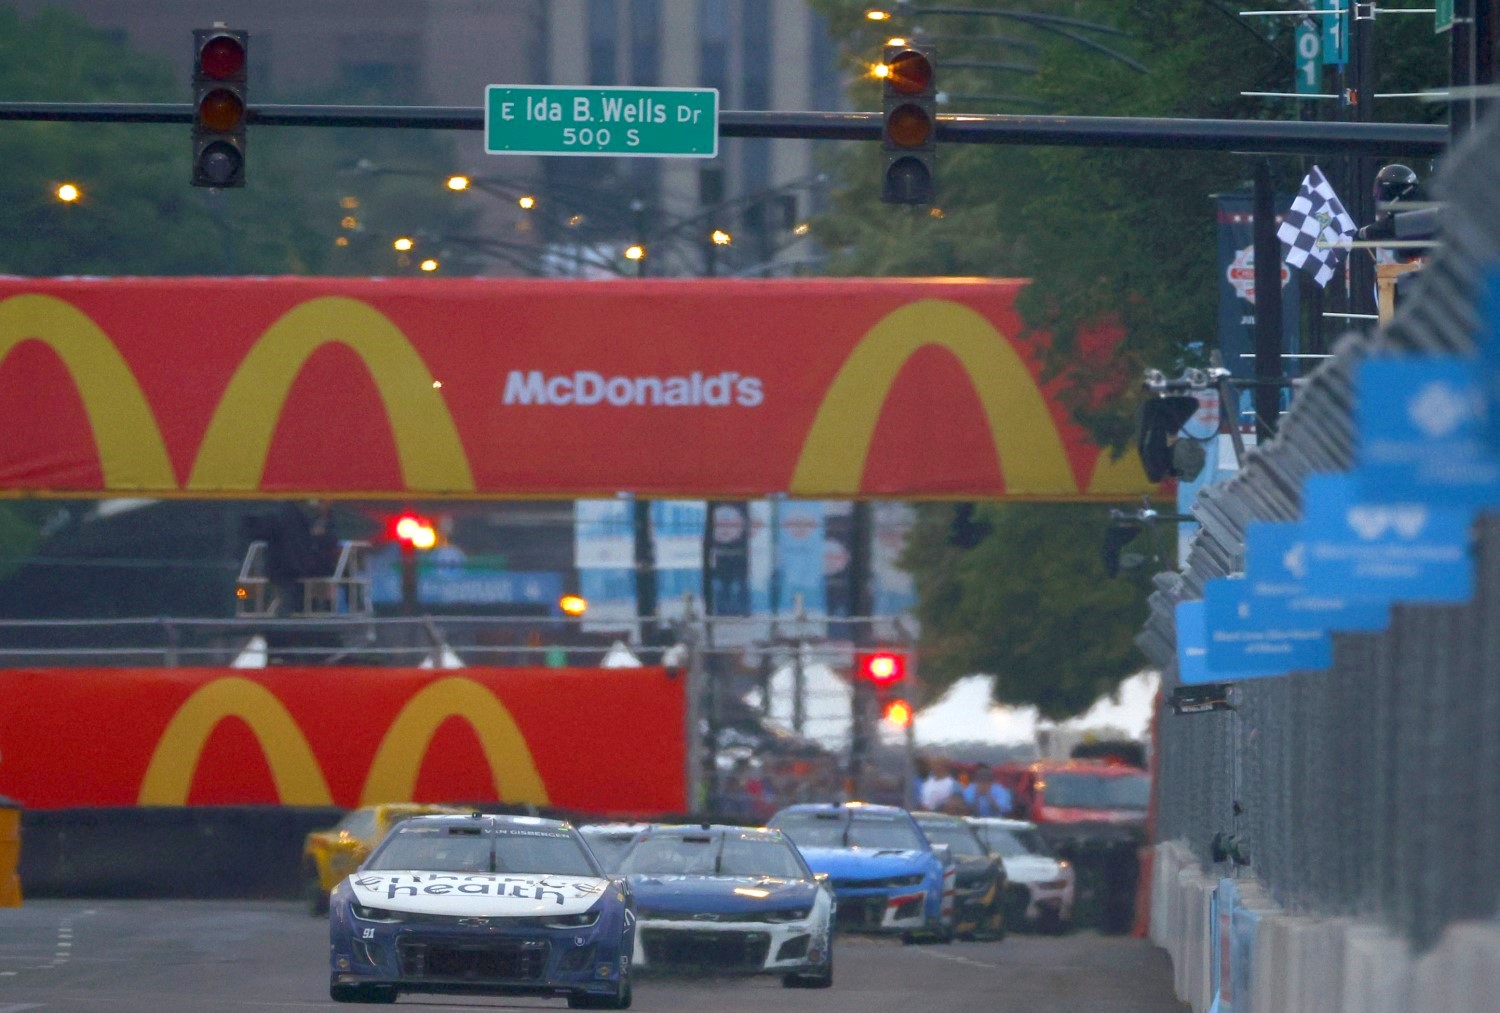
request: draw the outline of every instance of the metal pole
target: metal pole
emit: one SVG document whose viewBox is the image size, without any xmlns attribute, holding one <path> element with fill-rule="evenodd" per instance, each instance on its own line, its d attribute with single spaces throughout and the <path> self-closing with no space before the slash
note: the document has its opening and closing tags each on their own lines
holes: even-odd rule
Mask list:
<svg viewBox="0 0 1500 1013">
<path fill-rule="evenodd" d="M 1282 374 L 1283 313 L 1281 283 L 1282 261 L 1279 242 L 1276 236 L 1276 211 L 1274 190 L 1269 160 L 1259 159 L 1256 163 L 1254 181 L 1254 244 L 1255 326 L 1254 334 L 1255 376 L 1257 380 L 1279 380 Z M 1280 390 L 1271 384 L 1261 383 L 1254 389 L 1257 441 L 1262 444 L 1274 435 L 1279 412 Z"/>
<path fill-rule="evenodd" d="M 1375 58 L 1375 4 L 1352 0 L 1353 14 L 1350 24 L 1350 88 L 1355 126 L 1369 125 L 1373 120 L 1376 77 Z M 1375 170 L 1370 154 L 1356 153 L 1352 160 L 1350 210 L 1356 225 L 1362 227 L 1374 221 L 1373 181 Z M 1366 250 L 1350 251 L 1350 310 L 1355 313 L 1377 313 L 1374 260 Z"/>
<path fill-rule="evenodd" d="M 793 667 L 792 671 L 793 681 L 793 698 L 792 721 L 793 731 L 799 735 L 803 735 L 805 723 L 806 690 L 803 654 L 805 649 L 805 642 L 799 638 L 794 645 Z"/>
<path fill-rule="evenodd" d="M 655 632 L 649 625 L 658 612 L 655 556 L 650 519 L 650 501 L 636 496 L 633 502 L 633 527 L 639 643 L 644 647 L 656 644 Z"/>
<path fill-rule="evenodd" d="M 1464 95 L 1463 89 L 1469 89 L 1475 84 L 1476 58 L 1476 0 L 1454 0 L 1452 25 L 1449 30 L 1450 52 L 1450 93 Z M 1463 98 L 1450 98 L 1449 106 L 1451 139 L 1455 143 L 1475 125 L 1477 113 L 1477 97 L 1471 94 Z"/>
</svg>

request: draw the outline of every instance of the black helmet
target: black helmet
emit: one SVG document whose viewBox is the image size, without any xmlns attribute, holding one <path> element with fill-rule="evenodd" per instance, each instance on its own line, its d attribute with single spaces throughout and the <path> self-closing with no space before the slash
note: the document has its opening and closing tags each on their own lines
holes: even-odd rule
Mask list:
<svg viewBox="0 0 1500 1013">
<path fill-rule="evenodd" d="M 1381 168 L 1376 175 L 1373 184 L 1373 196 L 1378 203 L 1392 203 L 1405 200 L 1412 200 L 1417 196 L 1418 176 L 1410 167 L 1400 164 L 1389 164 Z"/>
</svg>

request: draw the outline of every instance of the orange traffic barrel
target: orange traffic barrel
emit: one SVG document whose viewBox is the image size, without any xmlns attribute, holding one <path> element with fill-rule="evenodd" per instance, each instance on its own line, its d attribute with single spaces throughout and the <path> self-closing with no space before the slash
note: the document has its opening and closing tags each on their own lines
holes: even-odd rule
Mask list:
<svg viewBox="0 0 1500 1013">
<path fill-rule="evenodd" d="M 20 826 L 21 804 L 0 795 L 0 908 L 21 906 L 22 898 L 18 868 L 20 853 Z"/>
</svg>

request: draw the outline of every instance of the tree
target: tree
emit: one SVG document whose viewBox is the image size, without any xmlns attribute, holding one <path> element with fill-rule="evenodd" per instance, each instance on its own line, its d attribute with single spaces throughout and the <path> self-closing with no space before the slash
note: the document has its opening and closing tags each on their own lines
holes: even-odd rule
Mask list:
<svg viewBox="0 0 1500 1013">
<path fill-rule="evenodd" d="M 1103 445 L 1119 452 L 1134 438 L 1141 369 L 1189 364 L 1215 325 L 1217 293 L 1212 193 L 1245 187 L 1252 167 L 1241 155 L 1172 151 L 958 145 L 939 145 L 939 206 L 929 210 L 879 204 L 879 152 L 871 145 L 845 147 L 832 162 L 840 186 L 831 210 L 814 222 L 814 233 L 832 252 L 831 273 L 871 275 L 964 275 L 1030 277 L 1020 307 L 1029 328 L 1047 334 L 1045 372 L 1065 378 L 1070 413 Z M 1247 98 L 1241 92 L 1291 91 L 1294 18 L 1245 19 L 1221 0 L 1078 0 L 1066 5 L 1010 0 L 971 0 L 961 6 L 1062 15 L 1126 31 L 1129 37 L 1082 31 L 1146 67 L 1147 73 L 1065 37 L 994 17 L 934 15 L 873 25 L 862 17 L 865 0 L 813 0 L 833 26 L 842 26 L 855 108 L 879 108 L 879 88 L 867 72 L 884 36 L 920 28 L 935 41 L 940 90 L 952 96 L 1009 96 L 1008 100 L 952 98 L 943 111 L 1236 119 L 1292 119 L 1298 110 L 1290 100 Z M 1099 555 L 1108 515 L 1098 507 L 1033 504 L 984 505 L 975 514 L 991 526 L 967 551 L 951 545 L 952 505 L 925 505 L 904 560 L 918 587 L 924 678 L 938 689 L 973 671 L 997 673 L 996 698 L 1060 718 L 1080 712 L 1141 664 L 1132 640 L 1146 615 L 1144 576 L 1105 580 Z M 1383 18 L 1377 35 L 1381 90 L 1412 91 L 1441 84 L 1447 60 L 1426 19 Z M 1445 112 L 1440 105 L 1394 102 L 1380 106 L 1380 119 L 1435 119 Z M 1303 159 L 1283 155 L 1272 160 L 1280 189 L 1293 190 L 1307 168 Z M 1034 66 L 1034 72 L 953 66 L 973 62 Z"/>
</svg>

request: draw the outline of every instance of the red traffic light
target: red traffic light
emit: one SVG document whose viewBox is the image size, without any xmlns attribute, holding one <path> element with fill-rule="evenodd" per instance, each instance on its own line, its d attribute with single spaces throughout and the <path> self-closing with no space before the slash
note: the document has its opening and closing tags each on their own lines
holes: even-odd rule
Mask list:
<svg viewBox="0 0 1500 1013">
<path fill-rule="evenodd" d="M 886 702 L 882 711 L 882 718 L 890 725 L 896 728 L 904 728 L 911 724 L 915 713 L 909 702 L 904 699 L 896 698 Z"/>
<path fill-rule="evenodd" d="M 396 540 L 401 543 L 404 549 L 427 550 L 434 548 L 438 540 L 436 529 L 430 518 L 407 512 L 397 516 L 392 525 L 392 531 Z"/>
<path fill-rule="evenodd" d="M 245 72 L 247 60 L 245 40 L 241 35 L 225 32 L 211 35 L 201 42 L 198 54 L 199 71 L 203 76 L 217 80 L 227 80 L 242 76 Z"/>
<path fill-rule="evenodd" d="M 931 87 L 933 80 L 933 68 L 928 56 L 915 50 L 907 49 L 888 56 L 885 62 L 887 69 L 884 78 L 888 88 L 905 95 L 913 95 L 922 93 Z"/>
<path fill-rule="evenodd" d="M 892 651 L 880 651 L 859 654 L 857 658 L 857 674 L 860 679 L 874 683 L 878 687 L 886 687 L 902 681 L 906 678 L 907 659 L 904 653 Z"/>
</svg>

